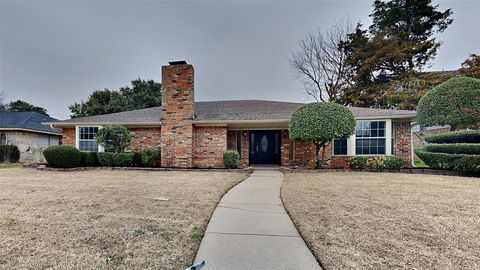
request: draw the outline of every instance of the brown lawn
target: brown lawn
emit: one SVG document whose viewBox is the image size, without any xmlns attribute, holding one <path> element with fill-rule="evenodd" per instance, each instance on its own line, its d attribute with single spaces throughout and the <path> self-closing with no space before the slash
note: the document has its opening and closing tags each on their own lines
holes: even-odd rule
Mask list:
<svg viewBox="0 0 480 270">
<path fill-rule="evenodd" d="M 282 189 L 282 200 L 300 232 L 316 256 L 326 269 L 480 269 L 480 179 L 446 176 L 376 173 L 297 173 L 287 174 Z"/>
<path fill-rule="evenodd" d="M 246 178 L 246 174 L 221 172 L 156 172 L 134 171 L 109 171 L 103 170 L 76 172 L 50 172 L 16 168 L 0 170 L 0 269 L 183 269 L 192 263 L 203 232 L 216 205 L 224 193 L 238 182 Z M 159 197 L 169 198 L 169 201 L 153 201 Z"/>
</svg>

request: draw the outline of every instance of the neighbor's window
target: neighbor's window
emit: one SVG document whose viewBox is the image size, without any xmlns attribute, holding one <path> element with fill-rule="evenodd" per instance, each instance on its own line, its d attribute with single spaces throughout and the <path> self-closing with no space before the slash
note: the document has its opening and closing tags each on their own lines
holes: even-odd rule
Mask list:
<svg viewBox="0 0 480 270">
<path fill-rule="evenodd" d="M 4 133 L 0 134 L 0 145 L 4 145 L 7 144 L 7 140 L 6 135 L 7 134 Z"/>
<path fill-rule="evenodd" d="M 333 147 L 334 155 L 347 155 L 347 140 L 346 138 L 343 138 L 339 139 L 335 139 L 333 142 Z"/>
<path fill-rule="evenodd" d="M 79 150 L 84 151 L 91 151 L 98 152 L 98 143 L 95 138 L 96 133 L 97 133 L 99 128 L 97 127 L 80 127 L 79 130 Z"/>
<path fill-rule="evenodd" d="M 386 121 L 363 121 L 361 122 L 357 122 L 355 134 L 356 136 L 356 155 L 374 155 L 385 154 L 386 137 L 385 136 L 385 129 Z"/>
</svg>

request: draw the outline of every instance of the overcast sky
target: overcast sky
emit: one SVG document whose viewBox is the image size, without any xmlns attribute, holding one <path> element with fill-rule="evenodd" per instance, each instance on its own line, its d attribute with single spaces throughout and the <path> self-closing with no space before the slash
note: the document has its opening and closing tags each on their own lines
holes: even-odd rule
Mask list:
<svg viewBox="0 0 480 270">
<path fill-rule="evenodd" d="M 289 51 L 295 49 L 298 41 L 306 32 L 320 27 L 327 28 L 337 20 L 347 17 L 368 26 L 372 0 L 297 2 L 208 2 L 102 1 L 0 1 L 0 91 L 5 91 L 9 100 L 21 99 L 39 106 L 45 107 L 52 116 L 61 119 L 69 118 L 68 105 L 86 98 L 95 89 L 118 89 L 136 78 L 161 80 L 160 67 L 172 60 L 186 60 L 195 67 L 195 93 L 197 101 L 235 99 L 262 99 L 305 102 L 307 99 L 288 62 Z M 457 69 L 462 61 L 471 53 L 480 53 L 480 1 L 437 1 L 441 9 L 453 8 L 454 23 L 438 37 L 443 43 L 429 70 L 444 70 Z"/>
</svg>

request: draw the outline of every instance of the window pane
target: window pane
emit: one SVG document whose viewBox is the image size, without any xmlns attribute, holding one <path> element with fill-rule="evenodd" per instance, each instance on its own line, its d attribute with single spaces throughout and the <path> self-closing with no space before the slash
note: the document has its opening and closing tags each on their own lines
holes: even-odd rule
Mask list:
<svg viewBox="0 0 480 270">
<path fill-rule="evenodd" d="M 334 150 L 334 155 L 347 155 L 347 139 L 335 139 L 334 142 L 334 146 L 333 144 Z"/>
</svg>

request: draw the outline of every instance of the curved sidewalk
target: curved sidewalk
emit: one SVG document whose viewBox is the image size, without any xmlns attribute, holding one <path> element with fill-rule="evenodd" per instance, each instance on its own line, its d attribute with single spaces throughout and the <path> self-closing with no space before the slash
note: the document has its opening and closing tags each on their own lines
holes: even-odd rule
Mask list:
<svg viewBox="0 0 480 270">
<path fill-rule="evenodd" d="M 224 196 L 215 210 L 208 226 L 196 257 L 196 261 L 205 260 L 207 264 L 201 269 L 212 270 L 278 269 L 321 269 L 314 257 L 298 233 L 283 206 L 280 196 L 280 190 L 284 175 L 279 171 L 260 171 L 256 170 L 250 177 L 232 189 Z"/>
</svg>

